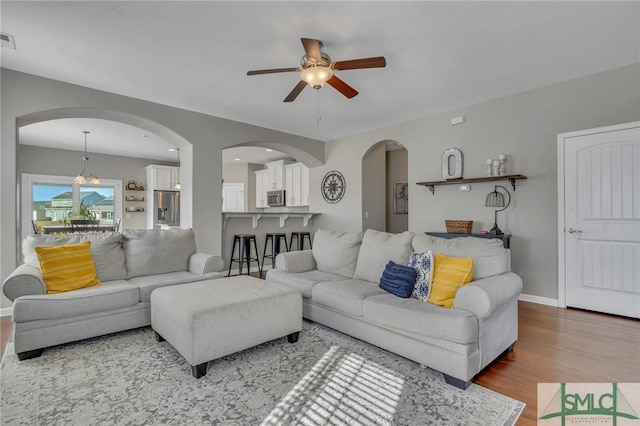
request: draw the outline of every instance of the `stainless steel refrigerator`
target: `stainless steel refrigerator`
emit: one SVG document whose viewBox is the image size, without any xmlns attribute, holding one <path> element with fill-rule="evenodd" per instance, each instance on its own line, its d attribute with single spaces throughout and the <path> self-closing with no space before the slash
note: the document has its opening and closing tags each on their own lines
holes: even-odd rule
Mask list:
<svg viewBox="0 0 640 426">
<path fill-rule="evenodd" d="M 180 226 L 180 191 L 162 191 L 156 190 L 154 193 L 154 228 L 157 229 L 163 228 L 169 226 Z"/>
</svg>

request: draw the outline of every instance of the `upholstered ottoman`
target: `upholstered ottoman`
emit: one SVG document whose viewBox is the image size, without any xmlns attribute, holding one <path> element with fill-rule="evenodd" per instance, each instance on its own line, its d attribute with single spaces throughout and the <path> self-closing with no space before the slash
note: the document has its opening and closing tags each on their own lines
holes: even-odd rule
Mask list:
<svg viewBox="0 0 640 426">
<path fill-rule="evenodd" d="M 167 340 L 187 361 L 191 366 L 194 377 L 199 378 L 207 374 L 207 362 L 287 335 L 289 343 L 295 343 L 302 328 L 302 298 L 300 292 L 289 287 L 248 276 L 237 276 L 155 289 L 151 295 L 151 322 L 158 341 Z"/>
</svg>

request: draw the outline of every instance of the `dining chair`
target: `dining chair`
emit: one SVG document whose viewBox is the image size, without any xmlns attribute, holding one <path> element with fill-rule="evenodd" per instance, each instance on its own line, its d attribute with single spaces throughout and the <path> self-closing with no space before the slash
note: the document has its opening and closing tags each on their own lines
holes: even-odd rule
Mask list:
<svg viewBox="0 0 640 426">
<path fill-rule="evenodd" d="M 32 225 L 34 233 L 35 234 L 41 234 L 40 230 L 37 224 L 37 221 L 35 220 L 31 220 Z"/>
</svg>

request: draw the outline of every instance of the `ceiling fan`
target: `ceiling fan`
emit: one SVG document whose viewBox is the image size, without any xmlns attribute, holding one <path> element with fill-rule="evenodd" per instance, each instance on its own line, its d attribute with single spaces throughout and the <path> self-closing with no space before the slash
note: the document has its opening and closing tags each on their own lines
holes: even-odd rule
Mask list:
<svg viewBox="0 0 640 426">
<path fill-rule="evenodd" d="M 247 75 L 254 75 L 287 72 L 300 72 L 300 81 L 288 95 L 283 102 L 293 102 L 307 84 L 316 89 L 320 89 L 326 82 L 348 98 L 352 98 L 358 95 L 358 91 L 353 88 L 335 75 L 332 71 L 340 71 L 356 69 L 386 67 L 386 59 L 382 56 L 333 62 L 330 57 L 324 52 L 322 52 L 323 43 L 319 40 L 307 38 L 301 38 L 305 53 L 301 60 L 300 67 L 283 68 L 248 71 Z"/>
</svg>

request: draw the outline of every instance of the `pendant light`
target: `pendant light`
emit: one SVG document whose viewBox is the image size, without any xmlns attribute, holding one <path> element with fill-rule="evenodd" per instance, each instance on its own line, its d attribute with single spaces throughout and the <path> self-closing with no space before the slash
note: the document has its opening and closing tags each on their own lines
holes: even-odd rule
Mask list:
<svg viewBox="0 0 640 426">
<path fill-rule="evenodd" d="M 84 141 L 83 164 L 83 170 L 75 177 L 74 182 L 81 184 L 85 184 L 88 182 L 95 185 L 100 184 L 99 178 L 91 173 L 90 174 L 89 167 L 89 158 L 87 154 L 87 135 L 91 132 L 84 130 L 81 132 L 84 133 Z"/>
</svg>

